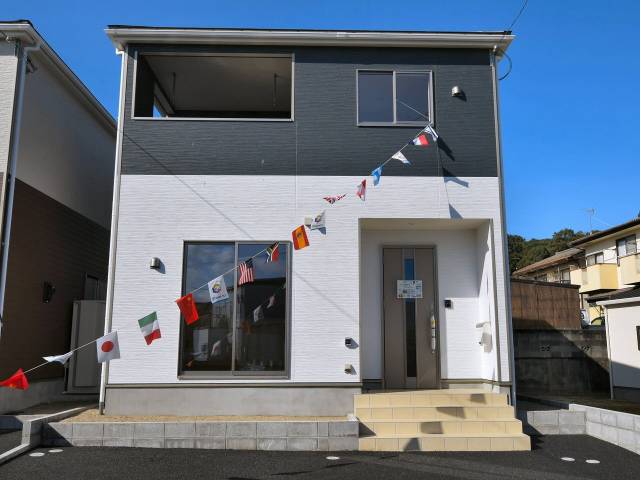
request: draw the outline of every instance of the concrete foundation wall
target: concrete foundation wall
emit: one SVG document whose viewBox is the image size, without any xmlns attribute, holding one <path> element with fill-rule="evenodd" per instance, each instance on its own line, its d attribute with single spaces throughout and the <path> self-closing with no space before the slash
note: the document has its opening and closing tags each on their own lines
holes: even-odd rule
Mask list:
<svg viewBox="0 0 640 480">
<path fill-rule="evenodd" d="M 245 450 L 332 451 L 358 450 L 358 421 L 346 421 L 328 422 L 191 422 L 167 423 L 50 423 L 43 429 L 43 446 L 103 446 L 159 448 L 189 448 Z"/>
<path fill-rule="evenodd" d="M 170 415 L 193 416 L 220 415 L 276 415 L 299 416 L 342 416 L 353 413 L 353 395 L 361 392 L 360 387 L 273 387 L 260 386 L 254 387 L 191 388 L 187 387 L 149 388 L 142 387 L 134 388 L 106 388 L 106 414 L 111 415 Z"/>
<path fill-rule="evenodd" d="M 546 393 L 559 394 L 581 393 L 599 391 L 609 391 L 608 363 L 605 330 L 516 330 L 514 334 L 516 373 L 517 388 L 519 393 L 534 393 L 538 395 Z"/>
</svg>

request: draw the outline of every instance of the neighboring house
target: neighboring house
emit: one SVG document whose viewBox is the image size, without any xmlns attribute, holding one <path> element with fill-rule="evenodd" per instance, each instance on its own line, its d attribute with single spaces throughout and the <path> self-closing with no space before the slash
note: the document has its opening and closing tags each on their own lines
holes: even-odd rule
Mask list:
<svg viewBox="0 0 640 480">
<path fill-rule="evenodd" d="M 513 40 L 509 32 L 455 33 L 418 32 L 191 29 L 111 26 L 106 31 L 122 56 L 121 93 L 106 330 L 119 330 L 121 358 L 104 369 L 105 407 L 108 414 L 257 415 L 344 415 L 353 411 L 353 395 L 364 389 L 435 389 L 473 387 L 512 395 L 512 356 L 497 97 L 496 56 Z M 356 187 L 371 171 L 405 145 L 429 122 L 440 135 L 439 146 L 405 148 L 410 166 L 394 160 L 385 166 L 380 186 L 369 186 L 365 203 L 355 196 Z M 186 326 L 174 301 L 226 271 L 225 279 L 231 301 L 211 304 L 206 287 L 194 293 L 200 320 Z M 239 286 L 233 267 L 275 242 L 280 242 L 280 261 L 266 264 L 264 254 L 254 259 L 256 281 Z M 294 252 L 290 234 L 305 218 L 325 210 L 327 217 L 326 232 L 308 231 L 310 247 Z M 136 324 L 138 319 L 156 310 L 163 337 L 147 346 Z M 422 280 L 422 296 L 398 299 L 398 281 Z M 330 206 L 322 197 L 345 193 L 349 196 Z"/>
<path fill-rule="evenodd" d="M 606 318 L 606 322 L 610 368 L 611 393 L 613 397 L 640 401 L 640 217 L 630 221 L 593 234 L 572 242 L 572 246 L 584 249 L 586 259 L 583 268 L 572 271 L 572 282 L 580 285 L 580 291 L 588 295 L 587 300 L 592 310 L 598 310 L 598 314 Z"/>
<path fill-rule="evenodd" d="M 551 282 L 567 284 L 571 284 L 570 272 L 572 267 L 578 267 L 580 259 L 584 257 L 582 250 L 577 248 L 568 248 L 546 258 L 528 265 L 513 272 L 512 276 L 518 278 L 525 278 L 545 282 Z"/>
<path fill-rule="evenodd" d="M 42 362 L 42 356 L 65 353 L 70 347 L 73 301 L 104 297 L 107 268 L 113 180 L 113 160 L 116 130 L 114 120 L 28 21 L 0 22 L 0 213 L 0 225 L 3 245 L 0 267 L 0 378 L 6 378 L 20 367 L 26 370 Z M 18 410 L 33 404 L 62 398 L 65 369 L 59 365 L 50 365 L 28 374 L 30 387 L 27 391 L 0 390 L 0 413 Z"/>
</svg>

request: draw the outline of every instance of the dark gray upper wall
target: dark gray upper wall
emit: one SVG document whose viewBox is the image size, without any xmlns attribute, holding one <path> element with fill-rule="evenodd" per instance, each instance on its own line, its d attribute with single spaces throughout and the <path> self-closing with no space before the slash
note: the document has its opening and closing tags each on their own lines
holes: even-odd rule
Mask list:
<svg viewBox="0 0 640 480">
<path fill-rule="evenodd" d="M 143 46 L 129 48 L 122 161 L 122 174 L 241 175 L 366 175 L 413 137 L 420 127 L 357 127 L 356 122 L 356 70 L 366 68 L 394 69 L 419 68 L 434 71 L 435 127 L 440 136 L 440 148 L 407 147 L 404 152 L 412 163 L 411 168 L 394 161 L 385 166 L 384 175 L 409 176 L 461 176 L 494 177 L 498 174 L 490 52 L 486 50 L 456 49 L 298 47 L 293 49 L 261 47 L 174 47 Z M 282 53 L 294 52 L 295 57 L 294 100 L 295 122 L 271 122 L 176 120 L 135 120 L 131 118 L 135 50 L 141 51 L 275 52 Z M 459 85 L 466 94 L 465 99 L 451 97 L 451 87 Z"/>
</svg>

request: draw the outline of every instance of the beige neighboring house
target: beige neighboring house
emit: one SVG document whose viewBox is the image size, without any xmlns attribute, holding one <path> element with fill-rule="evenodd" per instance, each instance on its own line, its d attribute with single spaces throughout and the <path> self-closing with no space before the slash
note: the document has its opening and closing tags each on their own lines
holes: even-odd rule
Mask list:
<svg viewBox="0 0 640 480">
<path fill-rule="evenodd" d="M 513 272 L 512 277 L 530 279 L 546 282 L 553 282 L 567 284 L 571 283 L 570 273 L 571 269 L 579 266 L 580 259 L 583 258 L 583 250 L 576 248 L 569 248 L 544 259 L 526 266 Z"/>
<path fill-rule="evenodd" d="M 571 282 L 580 285 L 580 293 L 584 294 L 592 312 L 596 308 L 606 321 L 610 371 L 611 395 L 616 398 L 640 401 L 640 251 L 639 247 L 640 231 L 640 217 L 630 221 L 572 242 L 571 247 L 584 249 L 585 261 L 583 267 L 571 271 Z"/>
</svg>

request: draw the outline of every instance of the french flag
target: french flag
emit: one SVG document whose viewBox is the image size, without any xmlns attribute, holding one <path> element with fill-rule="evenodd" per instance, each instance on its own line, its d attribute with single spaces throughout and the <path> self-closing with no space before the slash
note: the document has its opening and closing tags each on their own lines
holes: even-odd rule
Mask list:
<svg viewBox="0 0 640 480">
<path fill-rule="evenodd" d="M 428 146 L 429 144 L 427 137 L 424 133 L 422 133 L 413 139 L 412 144 L 418 146 Z"/>
</svg>

